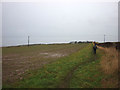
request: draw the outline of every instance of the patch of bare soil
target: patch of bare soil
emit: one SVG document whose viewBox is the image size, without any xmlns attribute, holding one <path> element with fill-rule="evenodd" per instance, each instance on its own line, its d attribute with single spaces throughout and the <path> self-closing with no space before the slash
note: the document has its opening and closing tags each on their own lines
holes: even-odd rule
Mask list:
<svg viewBox="0 0 120 90">
<path fill-rule="evenodd" d="M 41 53 L 39 54 L 45 55 L 45 58 L 56 57 L 62 57 L 67 55 L 60 53 Z"/>
<path fill-rule="evenodd" d="M 67 55 L 63 55 L 62 53 L 54 53 L 44 52 L 42 53 L 38 53 L 40 54 L 26 56 L 14 55 L 3 56 L 3 63 L 2 61 L 3 65 L 3 78 L 2 76 L 3 80 L 3 83 L 6 82 L 6 81 L 11 83 L 15 81 L 16 80 L 23 79 L 22 75 L 27 71 L 36 69 L 41 67 L 45 64 L 51 63 L 52 62 L 58 59 L 55 58 L 59 58 Z"/>
</svg>

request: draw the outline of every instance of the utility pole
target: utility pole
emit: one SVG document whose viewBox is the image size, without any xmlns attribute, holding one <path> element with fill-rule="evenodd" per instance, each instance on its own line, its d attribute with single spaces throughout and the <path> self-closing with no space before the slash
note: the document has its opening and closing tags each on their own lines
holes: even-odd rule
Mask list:
<svg viewBox="0 0 120 90">
<path fill-rule="evenodd" d="M 106 36 L 108 37 L 109 36 L 113 36 L 111 35 L 105 35 L 104 33 L 104 42 L 105 44 Z"/>
<path fill-rule="evenodd" d="M 30 37 L 28 35 L 28 47 L 29 45 L 29 39 Z"/>
<path fill-rule="evenodd" d="M 106 35 L 104 33 L 104 44 L 105 42 L 105 37 Z"/>
</svg>

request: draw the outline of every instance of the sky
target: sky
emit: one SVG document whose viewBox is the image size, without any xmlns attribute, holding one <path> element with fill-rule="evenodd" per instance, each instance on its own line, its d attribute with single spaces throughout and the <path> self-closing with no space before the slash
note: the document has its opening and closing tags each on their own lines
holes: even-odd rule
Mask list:
<svg viewBox="0 0 120 90">
<path fill-rule="evenodd" d="M 6 2 L 2 3 L 2 45 L 5 46 L 19 45 L 23 44 L 27 44 L 27 37 L 30 36 L 30 42 L 31 44 L 40 43 L 54 43 L 62 42 L 81 41 L 92 41 L 103 42 L 104 40 L 104 35 L 106 35 L 105 40 L 108 41 L 112 42 L 114 41 L 118 41 L 118 3 L 114 2 L 73 2 L 66 2 L 61 2 L 12 2 Z"/>
</svg>

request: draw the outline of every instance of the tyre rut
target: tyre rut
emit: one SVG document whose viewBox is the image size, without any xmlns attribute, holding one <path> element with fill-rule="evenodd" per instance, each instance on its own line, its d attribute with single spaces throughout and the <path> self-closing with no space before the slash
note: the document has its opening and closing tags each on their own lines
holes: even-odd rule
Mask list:
<svg viewBox="0 0 120 90">
<path fill-rule="evenodd" d="M 71 80 L 74 73 L 78 68 L 83 68 L 81 67 L 95 60 L 96 59 L 96 55 L 93 60 L 93 58 L 91 58 L 88 60 L 84 62 L 82 62 L 77 65 L 72 69 L 71 69 L 69 73 L 68 71 L 68 73 L 64 78 L 62 82 L 58 85 L 58 88 L 69 88 L 70 86 L 70 80 Z"/>
</svg>

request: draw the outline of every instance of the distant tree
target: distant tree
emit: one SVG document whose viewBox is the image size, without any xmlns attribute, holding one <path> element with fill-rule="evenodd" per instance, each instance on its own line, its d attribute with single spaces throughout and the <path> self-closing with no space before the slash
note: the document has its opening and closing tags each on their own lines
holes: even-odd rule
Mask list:
<svg viewBox="0 0 120 90">
<path fill-rule="evenodd" d="M 82 43 L 80 40 L 78 43 Z"/>
<path fill-rule="evenodd" d="M 73 42 L 76 44 L 77 44 L 77 41 Z"/>
</svg>

